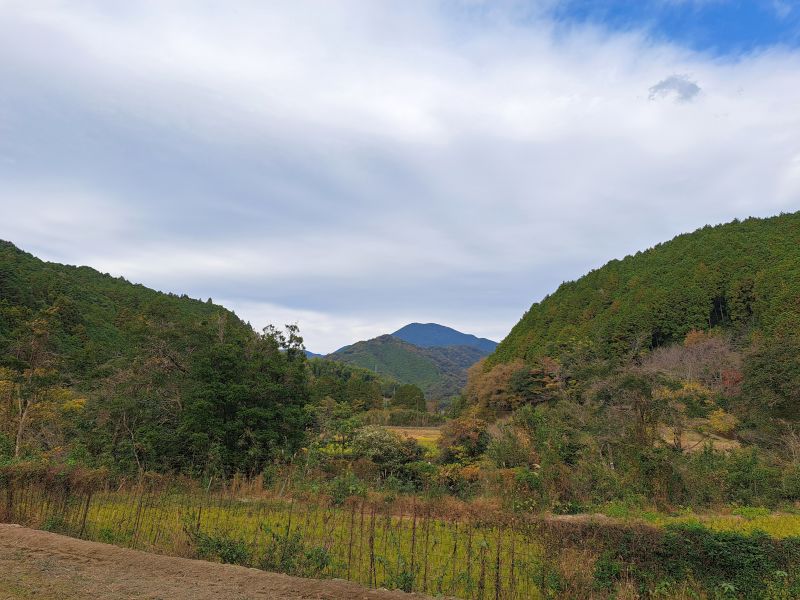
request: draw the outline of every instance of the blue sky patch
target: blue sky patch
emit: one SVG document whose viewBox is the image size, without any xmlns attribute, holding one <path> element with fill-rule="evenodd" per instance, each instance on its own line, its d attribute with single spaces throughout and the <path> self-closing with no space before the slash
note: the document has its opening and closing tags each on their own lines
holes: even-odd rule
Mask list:
<svg viewBox="0 0 800 600">
<path fill-rule="evenodd" d="M 778 45 L 797 47 L 800 43 L 800 3 L 795 0 L 658 0 L 647 2 L 631 0 L 566 0 L 555 7 L 555 16 L 564 25 L 576 22 L 598 24 L 617 31 L 645 29 L 657 39 L 669 41 L 700 51 L 721 55 L 733 55 L 751 52 Z"/>
</svg>

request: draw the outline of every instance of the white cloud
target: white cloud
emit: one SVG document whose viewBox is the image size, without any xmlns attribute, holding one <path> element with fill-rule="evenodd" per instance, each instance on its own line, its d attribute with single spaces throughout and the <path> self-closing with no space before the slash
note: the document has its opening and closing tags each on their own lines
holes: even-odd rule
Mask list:
<svg viewBox="0 0 800 600">
<path fill-rule="evenodd" d="M 327 350 L 407 321 L 439 320 L 481 335 L 500 338 L 529 305 L 560 283 L 608 260 L 710 222 L 800 208 L 796 158 L 800 133 L 798 53 L 788 50 L 767 51 L 726 61 L 651 40 L 644 32 L 612 33 L 590 26 L 559 30 L 539 11 L 520 21 L 518 3 L 410 1 L 390 6 L 365 0 L 319 3 L 146 1 L 113 5 L 98 0 L 23 2 L 0 2 L 0 174 L 0 235 L 52 259 L 83 263 L 163 289 L 232 300 L 261 319 L 274 310 L 276 322 L 300 320 L 310 348 Z M 695 100 L 691 102 L 649 102 L 653 90 Z"/>
</svg>

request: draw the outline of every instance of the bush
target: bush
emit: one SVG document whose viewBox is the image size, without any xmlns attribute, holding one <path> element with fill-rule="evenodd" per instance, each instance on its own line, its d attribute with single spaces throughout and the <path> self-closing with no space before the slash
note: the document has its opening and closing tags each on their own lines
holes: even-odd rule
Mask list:
<svg viewBox="0 0 800 600">
<path fill-rule="evenodd" d="M 41 529 L 48 532 L 57 533 L 66 533 L 68 529 L 67 523 L 63 517 L 58 515 L 51 515 L 45 519 L 41 526 Z"/>
<path fill-rule="evenodd" d="M 599 555 L 594 572 L 595 585 L 599 589 L 611 590 L 619 579 L 631 578 L 636 584 L 642 598 L 652 597 L 656 590 L 662 592 L 671 587 L 669 583 L 688 582 L 696 593 L 692 597 L 752 599 L 798 598 L 800 593 L 800 537 L 777 539 L 760 532 L 750 534 L 711 530 L 697 524 L 671 524 L 662 529 L 643 525 L 624 525 L 606 524 L 596 521 L 548 522 L 542 530 L 546 537 L 545 543 L 561 548 L 591 545 Z"/>
<path fill-rule="evenodd" d="M 246 542 L 242 540 L 224 535 L 214 535 L 205 533 L 199 530 L 194 530 L 190 536 L 191 541 L 199 558 L 217 560 L 227 564 L 249 565 L 251 561 L 251 552 Z"/>
<path fill-rule="evenodd" d="M 284 573 L 295 576 L 315 578 L 322 576 L 324 572 L 332 563 L 331 555 L 326 548 L 305 546 L 300 532 L 284 533 L 277 532 L 265 525 L 261 527 L 268 537 L 268 541 L 264 553 L 259 563 L 259 567 L 264 570 Z"/>
<path fill-rule="evenodd" d="M 443 463 L 467 463 L 475 460 L 485 451 L 488 446 L 490 439 L 486 422 L 473 418 L 464 417 L 447 422 L 442 428 L 441 435 L 437 443 L 441 451 L 440 457 Z"/>
<path fill-rule="evenodd" d="M 774 504 L 775 494 L 781 490 L 780 474 L 777 469 L 764 464 L 757 451 L 753 450 L 735 452 L 731 454 L 728 472 L 728 484 L 730 488 L 730 500 L 743 504 L 750 505 L 758 503 Z"/>
<path fill-rule="evenodd" d="M 733 510 L 732 514 L 740 516 L 746 520 L 753 520 L 760 517 L 764 517 L 770 515 L 770 510 L 766 508 L 758 507 L 740 507 Z"/>
<path fill-rule="evenodd" d="M 382 557 L 377 557 L 377 562 L 381 564 L 384 568 L 386 575 L 384 583 L 384 587 L 394 590 L 395 589 L 409 593 L 413 592 L 414 582 L 420 570 L 419 564 L 412 567 L 401 555 L 396 566 L 389 561 Z"/>
<path fill-rule="evenodd" d="M 480 484 L 480 470 L 473 466 L 463 466 L 456 464 L 447 464 L 440 468 L 437 475 L 437 483 L 449 493 L 459 498 L 464 499 L 468 498 L 478 491 Z"/>
<path fill-rule="evenodd" d="M 421 427 L 438 426 L 444 422 L 444 417 L 436 413 L 423 412 L 416 410 L 399 408 L 386 410 L 373 409 L 364 414 L 363 417 L 366 424 L 400 427 Z"/>
<path fill-rule="evenodd" d="M 424 427 L 440 425 L 444 420 L 442 416 L 434 413 L 422 412 L 415 410 L 401 410 L 388 411 L 388 425 L 399 427 Z"/>
<path fill-rule="evenodd" d="M 623 572 L 623 562 L 614 558 L 614 554 L 606 550 L 597 560 L 595 564 L 594 573 L 593 577 L 597 588 L 609 590 L 621 579 Z"/>
<path fill-rule="evenodd" d="M 403 384 L 397 388 L 392 402 L 394 406 L 410 409 L 420 412 L 426 412 L 426 403 L 423 391 L 417 386 L 413 384 Z"/>
<path fill-rule="evenodd" d="M 437 466 L 426 461 L 421 460 L 408 463 L 404 465 L 400 472 L 402 479 L 412 485 L 413 489 L 418 491 L 427 488 L 435 479 L 438 471 Z"/>
<path fill-rule="evenodd" d="M 500 435 L 492 438 L 487 447 L 486 454 L 498 468 L 512 468 L 528 466 L 534 463 L 532 450 L 529 446 L 513 428 L 509 426 L 505 426 L 501 428 Z"/>
<path fill-rule="evenodd" d="M 337 506 L 341 505 L 349 498 L 355 496 L 365 496 L 367 489 L 365 485 L 351 470 L 336 477 L 330 482 L 329 487 L 332 503 Z"/>
<path fill-rule="evenodd" d="M 352 450 L 354 458 L 362 458 L 370 460 L 379 467 L 381 478 L 385 479 L 392 475 L 403 475 L 403 467 L 409 463 L 419 461 L 423 455 L 423 450 L 414 439 L 402 437 L 384 428 L 377 426 L 367 426 L 358 431 L 354 437 L 352 444 Z"/>
<path fill-rule="evenodd" d="M 14 443 L 11 437 L 4 434 L 0 432 L 0 463 L 4 461 L 12 458 L 14 453 Z"/>
<path fill-rule="evenodd" d="M 669 525 L 666 530 L 662 543 L 656 554 L 661 570 L 674 577 L 688 577 L 691 573 L 708 591 L 731 585 L 736 597 L 747 598 L 762 598 L 776 572 L 781 571 L 797 575 L 800 564 L 800 538 L 773 539 L 761 532 L 746 534 L 731 532 L 715 532 L 698 525 Z"/>
<path fill-rule="evenodd" d="M 784 499 L 791 501 L 800 501 L 800 465 L 792 465 L 785 470 L 782 475 L 782 494 Z"/>
</svg>

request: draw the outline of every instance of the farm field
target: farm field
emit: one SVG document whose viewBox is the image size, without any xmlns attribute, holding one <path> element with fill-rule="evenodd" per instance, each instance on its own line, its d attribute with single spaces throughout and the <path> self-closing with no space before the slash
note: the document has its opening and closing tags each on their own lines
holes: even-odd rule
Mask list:
<svg viewBox="0 0 800 600">
<path fill-rule="evenodd" d="M 630 510 L 619 506 L 611 505 L 603 508 L 600 514 L 622 521 L 642 521 L 661 527 L 669 525 L 699 525 L 714 531 L 745 533 L 762 532 L 777 538 L 795 537 L 800 535 L 800 512 L 791 512 L 771 511 L 765 508 L 745 507 L 731 509 L 725 512 L 694 512 L 689 509 L 670 514 L 640 510 Z"/>
<path fill-rule="evenodd" d="M 500 523 L 441 518 L 427 505 L 413 503 L 392 505 L 355 498 L 338 507 L 325 502 L 284 498 L 249 498 L 226 493 L 205 493 L 201 491 L 136 489 L 96 493 L 90 496 L 68 497 L 33 486 L 14 494 L 13 521 L 53 532 L 158 553 L 248 566 L 305 577 L 348 580 L 374 588 L 397 589 L 464 598 L 537 598 L 546 569 L 536 537 Z"/>
<path fill-rule="evenodd" d="M 475 600 L 558 598 L 622 597 L 635 588 L 666 591 L 661 598 L 705 597 L 680 595 L 696 591 L 675 588 L 668 574 L 677 569 L 702 579 L 701 588 L 712 592 L 724 584 L 741 591 L 731 597 L 788 598 L 796 586 L 799 515 L 746 507 L 726 515 L 637 513 L 609 505 L 605 514 L 553 516 L 507 513 L 489 505 L 428 501 L 412 497 L 388 499 L 349 497 L 337 504 L 327 497 L 276 496 L 274 492 L 234 486 L 213 491 L 196 488 L 139 484 L 128 488 L 80 491 L 53 481 L 40 483 L 33 482 L 4 489 L 0 519 L 86 540 L 157 554 L 225 563 L 308 578 L 347 580 L 364 586 Z M 27 590 L 7 578 L 2 598 L 18 598 L 13 589 Z M 728 557 L 713 564 L 706 562 L 709 551 Z"/>
<path fill-rule="evenodd" d="M 436 446 L 437 442 L 441 436 L 441 427 L 401 427 L 389 426 L 385 428 L 404 437 L 412 438 L 425 449 L 432 452 L 436 452 Z"/>
</svg>

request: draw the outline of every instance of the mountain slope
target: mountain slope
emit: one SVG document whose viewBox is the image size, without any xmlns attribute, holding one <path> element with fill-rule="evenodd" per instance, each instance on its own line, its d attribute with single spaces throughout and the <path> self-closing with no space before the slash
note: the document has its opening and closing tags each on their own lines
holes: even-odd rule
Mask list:
<svg viewBox="0 0 800 600">
<path fill-rule="evenodd" d="M 186 335 L 195 327 L 203 327 L 220 321 L 243 335 L 253 331 L 234 314 L 223 307 L 184 296 L 163 293 L 101 273 L 89 267 L 78 267 L 45 262 L 5 241 L 0 241 L 0 364 L 9 362 L 11 358 L 3 352 L 13 340 L 15 333 L 24 323 L 49 310 L 53 321 L 49 339 L 59 357 L 59 369 L 71 376 L 90 377 L 92 372 L 113 361 L 127 357 L 153 337 L 166 336 L 174 338 Z"/>
<path fill-rule="evenodd" d="M 445 398 L 458 393 L 466 382 L 466 369 L 486 355 L 482 350 L 469 346 L 460 346 L 421 348 L 390 335 L 384 335 L 367 341 L 361 341 L 330 354 L 326 358 L 359 366 L 393 378 L 403 383 L 413 383 L 422 388 L 428 398 L 435 399 Z"/>
<path fill-rule="evenodd" d="M 760 330 L 767 335 L 800 329 L 800 212 L 766 219 L 753 218 L 716 226 L 708 226 L 620 260 L 615 260 L 575 281 L 562 284 L 557 291 L 531 307 L 489 359 L 491 365 L 520 358 L 530 360 L 542 355 L 558 357 L 579 348 L 602 358 L 622 357 L 642 348 L 656 347 L 679 341 L 691 330 L 706 330 L 714 326 Z"/>
<path fill-rule="evenodd" d="M 391 335 L 416 346 L 424 348 L 433 347 L 464 346 L 474 347 L 487 353 L 493 352 L 497 345 L 497 342 L 463 333 L 449 327 L 434 323 L 411 323 L 394 332 Z"/>
<path fill-rule="evenodd" d="M 296 328 L 259 334 L 229 311 L 212 303 L 155 291 L 91 269 L 44 262 L 6 242 L 0 242 L 0 463 L 9 459 L 64 459 L 108 468 L 125 473 L 143 470 L 176 471 L 194 475 L 211 465 L 222 472 L 256 472 L 282 452 L 302 447 L 308 420 L 307 405 L 309 393 L 307 363 Z"/>
</svg>

